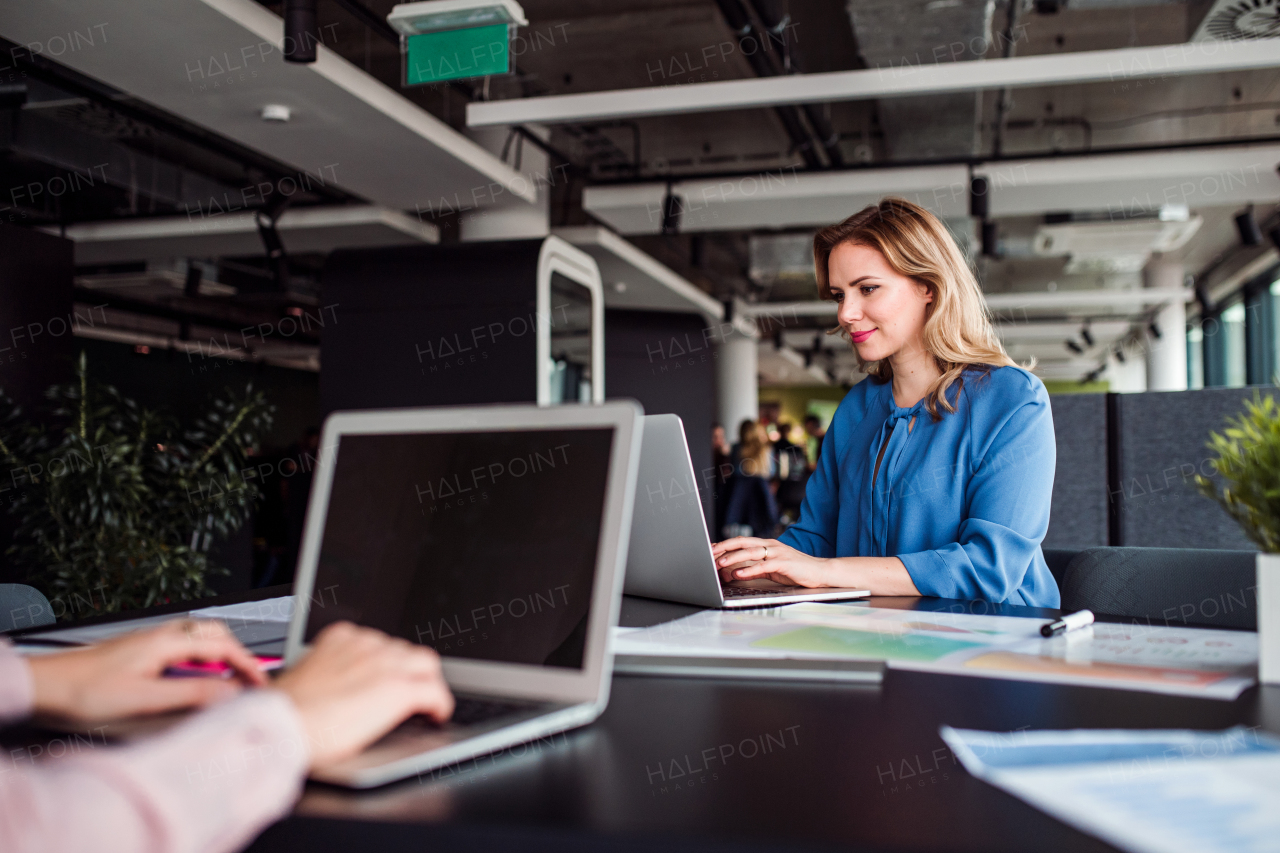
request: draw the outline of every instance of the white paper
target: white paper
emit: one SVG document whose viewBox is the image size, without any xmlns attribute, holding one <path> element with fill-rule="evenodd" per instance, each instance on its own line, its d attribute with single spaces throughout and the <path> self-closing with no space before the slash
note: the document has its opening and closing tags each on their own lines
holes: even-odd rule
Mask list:
<svg viewBox="0 0 1280 853">
<path fill-rule="evenodd" d="M 907 611 L 823 603 L 804 603 L 746 611 L 706 610 L 675 621 L 614 637 L 614 653 L 639 655 L 728 656 L 750 658 L 861 659 L 886 661 L 891 668 L 1114 688 L 1232 700 L 1256 681 L 1257 634 L 1248 632 L 1116 624 L 1101 624 L 1046 639 L 1039 634 L 1043 619 L 950 612 Z"/>
<path fill-rule="evenodd" d="M 943 728 L 941 735 L 969 772 L 1071 825 L 1133 853 L 1278 853 L 1280 849 L 1280 741 L 1255 729 L 1238 728 L 1219 733 L 1179 731 L 1092 731 L 991 733 Z"/>
<path fill-rule="evenodd" d="M 258 622 L 290 622 L 294 611 L 294 597 L 290 595 L 275 598 L 244 602 L 237 604 L 202 608 L 191 611 L 189 615 L 194 618 L 220 619 L 230 624 L 235 621 Z"/>
<path fill-rule="evenodd" d="M 234 632 L 247 629 L 265 623 L 282 623 L 285 627 L 291 621 L 294 600 L 292 595 L 232 605 L 202 608 L 186 612 L 181 612 L 96 625 L 42 631 L 35 635 L 42 639 L 53 639 L 76 643 L 91 644 L 134 631 L 154 627 L 165 622 L 186 617 L 220 619 Z M 282 638 L 285 632 L 282 628 L 278 633 Z"/>
</svg>

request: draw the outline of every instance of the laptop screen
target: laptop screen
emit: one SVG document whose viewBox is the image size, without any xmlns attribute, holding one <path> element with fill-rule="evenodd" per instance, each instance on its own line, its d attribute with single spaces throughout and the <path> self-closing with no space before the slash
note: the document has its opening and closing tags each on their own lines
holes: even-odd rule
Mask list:
<svg viewBox="0 0 1280 853">
<path fill-rule="evenodd" d="M 442 656 L 582 669 L 614 428 L 593 427 L 459 433 L 349 434 L 340 437 L 305 636 L 308 642 L 328 623 L 345 619 L 435 648 Z"/>
</svg>

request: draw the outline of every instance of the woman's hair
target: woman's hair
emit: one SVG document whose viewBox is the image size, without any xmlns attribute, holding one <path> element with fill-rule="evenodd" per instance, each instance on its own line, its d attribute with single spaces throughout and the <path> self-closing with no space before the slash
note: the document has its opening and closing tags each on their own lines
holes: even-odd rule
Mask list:
<svg viewBox="0 0 1280 853">
<path fill-rule="evenodd" d="M 748 475 L 767 477 L 769 473 L 769 466 L 771 446 L 765 426 L 755 421 L 744 420 L 740 426 L 740 463 L 742 472 Z"/>
<path fill-rule="evenodd" d="M 940 419 L 939 407 L 951 413 L 956 409 L 946 394 L 954 383 L 958 394 L 963 385 L 962 371 L 973 366 L 1017 366 L 1005 351 L 994 330 L 980 287 L 967 261 L 943 224 L 932 213 L 904 199 L 889 196 L 876 205 L 870 205 L 838 224 L 819 230 L 814 239 L 815 270 L 820 297 L 831 300 L 828 260 L 836 247 L 846 243 L 875 248 L 895 272 L 928 287 L 933 301 L 927 305 L 922 342 L 943 373 L 926 394 L 926 407 L 933 419 Z M 891 381 L 893 373 L 888 359 L 868 363 L 858 356 L 860 370 L 882 381 Z M 845 334 L 842 328 L 831 332 Z"/>
</svg>

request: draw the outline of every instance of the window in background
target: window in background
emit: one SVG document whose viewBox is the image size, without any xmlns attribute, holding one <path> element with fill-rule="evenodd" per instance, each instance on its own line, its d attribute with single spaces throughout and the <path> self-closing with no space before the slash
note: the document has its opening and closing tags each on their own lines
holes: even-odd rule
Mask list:
<svg viewBox="0 0 1280 853">
<path fill-rule="evenodd" d="M 1198 320 L 1188 325 L 1186 332 L 1188 384 L 1189 389 L 1202 389 L 1205 385 L 1204 362 L 1204 353 L 1202 324 Z"/>
<path fill-rule="evenodd" d="M 1246 342 L 1245 338 L 1246 310 L 1244 302 L 1238 302 L 1222 311 L 1220 318 L 1222 324 L 1224 365 L 1224 380 L 1222 384 L 1228 387 L 1243 387 L 1246 383 Z"/>
<path fill-rule="evenodd" d="M 1276 374 L 1280 369 L 1280 277 L 1276 277 L 1265 290 L 1270 309 L 1267 313 L 1270 324 L 1269 350 L 1270 356 L 1270 370 L 1260 381 L 1266 383 L 1274 383 L 1276 379 Z"/>
<path fill-rule="evenodd" d="M 1206 318 L 1202 322 L 1203 342 L 1204 382 L 1205 387 L 1243 387 L 1246 381 L 1245 308 L 1243 301 L 1239 301 Z"/>
<path fill-rule="evenodd" d="M 1244 304 L 1246 316 L 1245 333 L 1247 360 L 1246 378 L 1249 385 L 1271 384 L 1277 365 L 1275 357 L 1276 335 L 1274 299 L 1270 280 L 1264 279 L 1247 289 Z"/>
</svg>

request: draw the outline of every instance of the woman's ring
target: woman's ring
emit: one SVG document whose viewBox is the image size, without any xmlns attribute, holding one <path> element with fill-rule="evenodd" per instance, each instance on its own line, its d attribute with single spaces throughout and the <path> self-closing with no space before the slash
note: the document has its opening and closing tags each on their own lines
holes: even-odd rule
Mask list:
<svg viewBox="0 0 1280 853">
<path fill-rule="evenodd" d="M 768 554 L 768 550 L 769 552 L 768 546 L 764 546 L 764 560 L 767 560 L 769 555 Z"/>
</svg>

